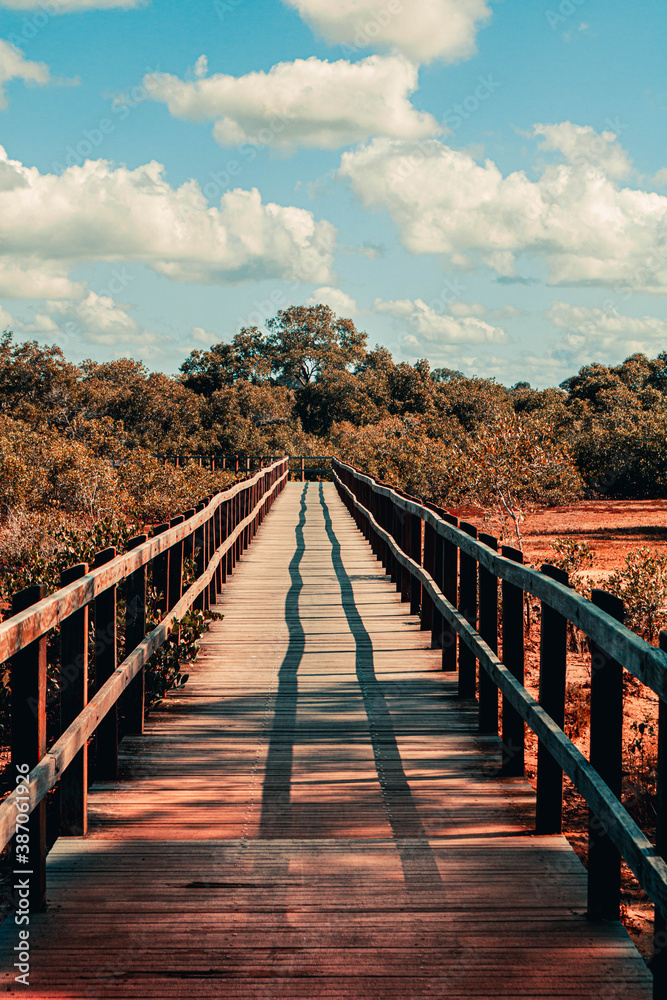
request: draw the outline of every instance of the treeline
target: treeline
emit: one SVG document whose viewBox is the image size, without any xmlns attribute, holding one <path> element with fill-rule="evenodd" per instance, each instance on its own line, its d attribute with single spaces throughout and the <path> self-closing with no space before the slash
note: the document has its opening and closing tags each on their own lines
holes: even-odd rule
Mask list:
<svg viewBox="0 0 667 1000">
<path fill-rule="evenodd" d="M 138 520 L 164 516 L 165 498 L 186 500 L 210 486 L 199 467 L 166 470 L 152 458 L 153 453 L 335 454 L 404 489 L 441 503 L 475 502 L 513 509 L 529 503 L 559 504 L 585 496 L 662 497 L 667 486 L 667 351 L 652 359 L 637 353 L 618 366 L 587 365 L 558 387 L 537 391 L 524 381 L 508 388 L 491 379 L 469 378 L 457 371 L 431 368 L 427 360 L 396 364 L 386 348 L 368 348 L 366 335 L 324 306 L 285 309 L 267 323 L 267 331 L 246 327 L 231 340 L 188 355 L 175 378 L 150 371 L 133 359 L 73 365 L 58 348 L 16 342 L 9 333 L 0 340 L 0 512 L 17 508 L 70 510 L 94 518 L 131 512 Z"/>
</svg>

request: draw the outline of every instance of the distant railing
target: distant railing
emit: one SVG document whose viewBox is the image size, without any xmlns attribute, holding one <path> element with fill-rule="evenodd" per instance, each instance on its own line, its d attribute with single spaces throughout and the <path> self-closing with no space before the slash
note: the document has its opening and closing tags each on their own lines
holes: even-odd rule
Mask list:
<svg viewBox="0 0 667 1000">
<path fill-rule="evenodd" d="M 154 456 L 165 465 L 172 465 L 177 468 L 182 468 L 190 464 L 195 464 L 213 471 L 230 471 L 249 474 L 254 471 L 260 470 L 277 460 L 276 456 L 252 456 L 240 454 L 190 454 L 186 455 L 158 454 Z M 332 480 L 332 456 L 289 456 L 290 479 L 294 481 L 323 480 Z"/>
<path fill-rule="evenodd" d="M 502 694 L 502 772 L 508 776 L 524 776 L 524 721 L 538 737 L 536 833 L 555 834 L 562 832 L 563 772 L 567 774 L 590 808 L 588 835 L 588 915 L 593 919 L 619 920 L 622 856 L 655 906 L 654 956 L 652 963 L 655 998 L 667 996 L 667 818 L 667 632 L 662 632 L 660 649 L 649 644 L 623 625 L 624 603 L 606 591 L 594 590 L 592 603 L 568 587 L 568 574 L 546 563 L 539 572 L 524 566 L 522 552 L 507 545 L 498 551 L 498 540 L 434 505 L 422 503 L 334 459 L 334 479 L 340 495 L 412 612 L 420 615 L 422 628 L 432 632 L 432 647 L 442 649 L 442 669 L 458 672 L 458 693 L 461 698 L 479 699 L 479 732 L 499 736 L 498 691 Z M 654 847 L 622 804 L 623 678 L 624 668 L 659 696 L 659 736 L 657 778 L 657 835 Z M 591 655 L 590 763 L 564 733 L 568 621 L 589 636 Z M 524 687 L 524 593 L 529 593 L 542 601 L 539 702 Z M 502 616 L 502 660 L 498 657 L 500 612 Z M 499 581 L 502 595 L 502 612 L 499 603 Z"/>
<path fill-rule="evenodd" d="M 118 701 L 123 694 L 128 734 L 143 733 L 145 709 L 144 665 L 162 645 L 190 609 L 208 610 L 288 480 L 287 459 L 283 457 L 231 488 L 203 500 L 198 506 L 153 529 L 153 537 L 139 535 L 128 544 L 128 553 L 118 556 L 114 547 L 98 554 L 90 571 L 87 563 L 72 567 L 62 575 L 62 589 L 47 597 L 43 586 L 32 587 L 14 596 L 11 618 L 0 624 L 0 664 L 11 658 L 11 764 L 18 786 L 0 805 L 0 851 L 18 833 L 16 850 L 29 857 L 30 907 L 34 912 L 45 907 L 46 875 L 46 794 L 59 783 L 60 804 L 57 832 L 75 837 L 87 831 L 88 740 L 96 733 L 96 777 L 115 781 L 118 773 Z M 60 626 L 61 736 L 48 751 L 46 743 L 46 648 L 48 632 Z M 146 636 L 146 604 L 149 568 L 152 586 L 159 596 L 162 621 Z M 95 695 L 88 704 L 88 609 L 93 608 L 95 653 Z M 119 585 L 125 600 L 125 660 L 117 665 L 117 597 Z M 195 561 L 197 579 L 184 591 L 183 570 L 185 560 Z"/>
</svg>

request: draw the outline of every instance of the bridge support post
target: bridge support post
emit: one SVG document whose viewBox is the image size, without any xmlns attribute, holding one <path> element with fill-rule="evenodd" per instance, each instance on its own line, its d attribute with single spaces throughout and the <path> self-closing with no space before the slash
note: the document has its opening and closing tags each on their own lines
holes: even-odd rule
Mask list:
<svg viewBox="0 0 667 1000">
<path fill-rule="evenodd" d="M 196 576 L 198 580 L 203 574 L 205 567 L 205 526 L 203 525 L 195 529 L 194 536 L 194 554 L 196 569 Z M 195 599 L 193 606 L 195 610 L 205 611 L 205 596 L 203 591 Z M 205 509 L 206 505 L 202 500 L 195 511 L 198 513 Z"/>
<path fill-rule="evenodd" d="M 99 595 L 94 601 L 95 669 L 95 690 L 97 693 L 117 668 L 117 587 L 114 585 Z M 117 701 L 99 724 L 96 735 L 95 776 L 98 780 L 116 781 L 118 776 L 118 704 Z M 93 564 L 94 570 L 110 562 L 117 556 L 115 546 L 96 554 Z"/>
<path fill-rule="evenodd" d="M 468 622 L 476 629 L 477 625 L 477 585 L 477 563 L 474 557 L 467 554 L 461 549 L 460 559 L 459 611 Z M 458 696 L 465 699 L 474 698 L 476 694 L 476 659 L 475 654 L 462 639 L 459 643 L 459 671 Z M 477 527 L 465 522 L 461 522 L 460 529 L 473 538 L 477 537 Z"/>
<path fill-rule="evenodd" d="M 540 668 L 539 703 L 561 729 L 564 725 L 565 713 L 567 655 L 567 620 L 558 612 L 543 601 L 541 605 Z M 538 746 L 536 826 L 537 834 L 558 834 L 562 832 L 563 774 L 562 769 L 540 742 Z M 570 583 L 566 572 L 546 563 L 541 568 L 542 573 L 566 586 Z"/>
<path fill-rule="evenodd" d="M 590 763 L 615 796 L 620 800 L 622 791 L 623 685 L 622 666 L 596 644 L 591 644 Z M 616 920 L 620 919 L 621 856 L 598 818 L 589 812 L 588 883 L 588 918 L 594 920 Z M 592 600 L 595 605 L 620 622 L 624 619 L 623 601 L 606 591 L 592 590 Z"/>
<path fill-rule="evenodd" d="M 26 767 L 31 770 L 42 758 L 46 752 L 46 635 L 17 652 L 11 659 L 12 712 L 11 744 L 12 784 L 19 773 Z M 46 910 L 46 804 L 43 799 L 28 818 L 28 829 L 30 870 L 29 881 L 31 911 L 40 912 Z M 26 589 L 13 596 L 11 614 L 17 614 L 43 599 L 47 595 L 45 585 L 38 585 Z"/>
<path fill-rule="evenodd" d="M 60 623 L 60 734 L 64 733 L 88 703 L 88 632 L 89 614 L 87 604 Z M 88 748 L 84 745 L 62 776 L 60 784 L 60 811 L 59 834 L 67 836 L 84 836 L 87 832 Z M 84 563 L 67 569 L 61 573 L 60 584 L 64 587 L 86 575 L 89 565 Z"/>
<path fill-rule="evenodd" d="M 169 569 L 167 607 L 167 612 L 171 610 L 179 601 L 183 593 L 183 572 L 184 550 L 184 542 L 180 541 L 171 547 L 169 553 Z M 170 529 L 183 523 L 185 519 L 182 514 L 170 520 Z"/>
<path fill-rule="evenodd" d="M 479 632 L 482 638 L 496 654 L 498 650 L 498 578 L 480 563 L 479 568 Z M 498 688 L 480 664 L 479 673 L 479 733 L 498 736 Z M 497 538 L 486 533 L 479 533 L 479 541 L 495 551 L 499 550 Z"/>
<path fill-rule="evenodd" d="M 126 607 L 125 648 L 128 652 L 137 647 L 146 636 L 147 565 L 145 565 L 128 576 L 125 589 Z M 127 733 L 133 735 L 140 735 L 144 733 L 145 715 L 145 669 L 143 667 L 127 688 L 124 699 Z M 145 534 L 132 539 L 128 545 L 129 550 L 134 549 L 148 540 Z"/>
<path fill-rule="evenodd" d="M 516 679 L 523 685 L 524 681 L 524 593 L 520 587 L 503 580 L 502 585 L 503 617 L 503 663 Z M 502 775 L 523 777 L 525 772 L 525 731 L 523 718 L 503 696 L 502 709 Z M 523 564 L 523 552 L 510 546 L 502 546 L 502 556 L 520 564 Z"/>
<path fill-rule="evenodd" d="M 444 596 L 453 607 L 457 607 L 458 593 L 458 566 L 459 562 L 458 547 L 451 541 L 443 539 L 443 563 L 441 581 L 441 589 Z M 457 672 L 457 632 L 443 620 L 442 643 L 442 669 L 446 672 Z M 455 527 L 459 526 L 459 520 L 452 515 L 442 513 L 443 520 Z"/>
<path fill-rule="evenodd" d="M 421 566 L 423 562 L 422 537 L 422 519 L 416 514 L 409 515 L 410 545 L 409 553 L 412 559 Z M 422 586 L 421 582 L 417 577 L 410 574 L 410 612 L 414 615 L 420 615 L 422 604 Z M 421 629 L 425 628 L 423 621 L 421 621 Z"/>
<path fill-rule="evenodd" d="M 423 539 L 423 566 L 430 576 L 435 580 L 435 569 L 437 538 L 436 532 L 428 521 L 424 520 Z M 435 648 L 436 638 L 434 624 L 435 614 L 433 601 L 426 588 L 422 588 L 422 603 L 421 626 L 423 630 L 432 632 L 432 648 Z"/>
</svg>

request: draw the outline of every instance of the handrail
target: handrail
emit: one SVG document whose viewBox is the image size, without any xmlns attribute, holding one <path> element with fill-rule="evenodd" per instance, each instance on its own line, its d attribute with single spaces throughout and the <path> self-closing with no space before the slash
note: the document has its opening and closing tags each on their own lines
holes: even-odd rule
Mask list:
<svg viewBox="0 0 667 1000">
<path fill-rule="evenodd" d="M 90 603 L 93 599 L 184 539 L 207 522 L 219 507 L 253 485 L 257 484 L 263 476 L 277 470 L 285 460 L 281 459 L 247 479 L 214 496 L 203 509 L 182 523 L 154 537 L 103 566 L 93 570 L 76 581 L 52 594 L 25 610 L 0 623 L 0 663 L 4 662 L 26 645 L 40 638 L 72 614 Z"/>
<path fill-rule="evenodd" d="M 645 641 L 574 590 L 539 572 L 500 555 L 488 546 L 448 523 L 427 507 L 396 492 L 339 460 L 334 460 L 335 465 L 354 474 L 355 478 L 368 485 L 374 493 L 390 498 L 397 507 L 424 520 L 442 537 L 453 544 L 499 578 L 505 580 L 546 603 L 566 617 L 617 660 L 622 658 L 624 667 L 663 699 L 667 701 L 667 653 Z"/>
<path fill-rule="evenodd" d="M 589 917 L 619 919 L 621 856 L 625 860 L 656 907 L 653 971 L 656 996 L 664 996 L 667 983 L 667 794 L 667 632 L 661 635 L 662 650 L 651 646 L 602 609 L 547 574 L 555 571 L 546 565 L 540 573 L 495 552 L 496 539 L 484 535 L 489 544 L 477 540 L 450 515 L 438 512 L 338 460 L 334 460 L 334 481 L 343 500 L 402 594 L 422 618 L 422 626 L 433 630 L 433 646 L 442 645 L 445 669 L 445 627 L 459 638 L 459 695 L 477 696 L 475 661 L 479 661 L 479 731 L 498 736 L 498 690 L 503 698 L 503 758 L 510 761 L 513 751 L 521 766 L 507 768 L 506 774 L 523 775 L 523 721 L 538 736 L 537 833 L 562 832 L 562 773 L 566 773 L 589 806 Z M 655 847 L 621 803 L 622 679 L 623 666 L 660 695 L 657 840 Z M 581 627 L 595 643 L 591 687 L 591 761 L 587 760 L 563 731 L 566 684 L 566 621 Z M 539 703 L 523 684 L 523 592 L 542 599 L 542 623 Z M 498 657 L 498 580 L 503 582 L 503 658 Z M 521 719 L 517 746 L 506 746 L 506 728 L 517 736 L 511 712 Z M 520 632 L 520 663 L 502 662 L 511 654 L 516 659 L 516 630 Z M 448 579 L 444 556 L 445 542 L 451 546 Z M 612 596 L 597 594 L 616 614 Z M 491 682 L 495 695 L 491 702 L 487 685 Z M 463 653 L 472 658 L 472 675 Z M 512 620 L 511 602 L 520 614 Z M 467 593 L 471 579 L 474 593 Z"/>
<path fill-rule="evenodd" d="M 0 663 L 11 655 L 12 691 L 12 764 L 19 767 L 18 786 L 0 805 L 0 851 L 18 830 L 29 833 L 31 910 L 44 909 L 46 880 L 45 797 L 62 779 L 59 830 L 84 834 L 87 824 L 87 741 L 96 733 L 99 763 L 106 778 L 117 774 L 118 756 L 117 703 L 125 691 L 133 721 L 131 732 L 143 732 L 145 697 L 143 669 L 152 655 L 162 646 L 193 605 L 203 611 L 211 606 L 244 549 L 248 547 L 276 497 L 281 493 L 289 477 L 287 458 L 280 459 L 251 477 L 202 502 L 197 509 L 175 519 L 151 540 L 139 535 L 129 553 L 113 558 L 113 549 L 99 555 L 100 566 L 88 574 L 86 566 L 74 567 L 78 580 L 14 615 L 0 626 Z M 52 748 L 46 748 L 46 634 L 57 624 L 61 624 L 61 711 L 66 699 L 69 722 Z M 116 661 L 116 586 L 126 582 L 127 610 L 125 629 L 128 655 L 119 666 Z M 95 606 L 96 662 L 96 694 L 87 704 L 88 605 L 93 601 Z M 161 591 L 162 621 L 146 636 L 146 606 L 147 564 L 153 565 L 153 584 Z M 196 558 L 197 577 L 183 594 L 184 553 Z M 39 587 L 16 596 L 14 603 L 24 607 Z"/>
</svg>

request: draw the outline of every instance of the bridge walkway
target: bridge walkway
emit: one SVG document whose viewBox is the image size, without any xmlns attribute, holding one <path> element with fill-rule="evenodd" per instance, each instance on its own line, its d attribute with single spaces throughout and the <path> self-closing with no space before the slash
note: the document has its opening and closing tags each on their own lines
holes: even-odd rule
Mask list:
<svg viewBox="0 0 667 1000">
<path fill-rule="evenodd" d="M 524 998 L 649 1000 L 652 979 L 621 925 L 586 922 L 586 872 L 564 838 L 531 836 L 535 798 L 529 785 L 520 779 L 498 779 L 498 744 L 477 735 L 475 711 L 456 699 L 455 681 L 440 671 L 440 659 L 350 519 L 332 484 L 289 484 L 226 587 L 218 608 L 225 618 L 213 625 L 185 689 L 168 697 L 150 717 L 146 736 L 123 741 L 120 782 L 95 785 L 91 791 L 91 831 L 87 839 L 59 839 L 48 860 L 49 913 L 31 918 L 31 987 L 17 986 L 6 972 L 0 989 L 38 998 L 175 998 L 393 1000 Z M 6 925 L 0 943 L 6 960 L 10 941 Z"/>
</svg>

